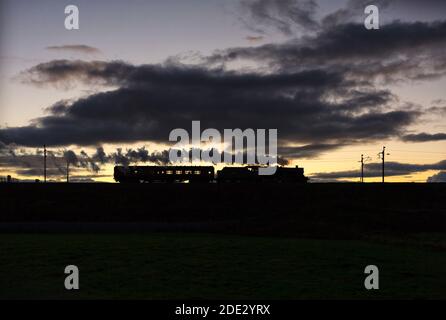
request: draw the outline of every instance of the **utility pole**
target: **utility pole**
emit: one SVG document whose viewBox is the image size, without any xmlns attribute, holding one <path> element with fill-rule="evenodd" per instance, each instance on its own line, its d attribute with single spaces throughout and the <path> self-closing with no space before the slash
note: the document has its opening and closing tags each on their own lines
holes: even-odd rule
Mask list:
<svg viewBox="0 0 446 320">
<path fill-rule="evenodd" d="M 44 143 L 44 181 L 46 184 L 47 170 L 47 165 L 46 160 L 47 162 L 47 155 L 46 146 Z"/>
<path fill-rule="evenodd" d="M 385 181 L 385 146 L 383 146 L 382 155 L 382 183 L 386 182 Z"/>
<path fill-rule="evenodd" d="M 361 177 L 360 182 L 363 183 L 364 181 L 364 156 L 362 153 L 361 158 Z"/>
<path fill-rule="evenodd" d="M 387 147 L 383 146 L 382 153 L 381 151 L 378 155 L 381 157 L 382 163 L 382 183 L 386 182 L 385 181 L 385 158 L 386 154 L 385 152 L 386 148 Z M 388 153 L 387 155 L 389 155 Z"/>
<path fill-rule="evenodd" d="M 362 155 L 361 153 L 361 160 L 359 161 L 361 164 L 361 171 L 360 182 L 363 183 L 364 183 L 364 167 L 366 162 L 372 159 L 368 156 L 364 157 L 363 153 Z"/>
</svg>

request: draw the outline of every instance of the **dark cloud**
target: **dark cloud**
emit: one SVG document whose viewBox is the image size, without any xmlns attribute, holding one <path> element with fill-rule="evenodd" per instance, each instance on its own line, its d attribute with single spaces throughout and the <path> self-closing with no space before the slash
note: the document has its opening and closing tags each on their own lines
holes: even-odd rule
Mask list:
<svg viewBox="0 0 446 320">
<path fill-rule="evenodd" d="M 286 158 L 298 159 L 301 158 L 313 158 L 318 156 L 329 151 L 335 150 L 344 146 L 345 145 L 339 144 L 312 144 L 308 145 L 296 147 L 283 146 L 279 148 L 278 153 L 282 156 Z"/>
<path fill-rule="evenodd" d="M 51 85 L 64 84 L 75 81 L 86 84 L 99 83 L 104 85 L 129 87 L 182 87 L 186 86 L 190 89 L 199 89 L 203 86 L 210 86 L 215 89 L 235 89 L 239 87 L 244 90 L 249 89 L 253 90 L 274 88 L 285 89 L 290 89 L 297 86 L 308 87 L 320 87 L 342 85 L 342 73 L 321 70 L 317 68 L 289 74 L 274 74 L 242 73 L 226 71 L 219 69 L 208 69 L 201 67 L 174 65 L 146 65 L 136 66 L 120 61 L 107 62 L 103 61 L 59 60 L 54 60 L 49 62 L 39 64 L 21 73 L 20 80 L 24 83 L 47 86 Z M 63 111 L 60 105 L 67 101 L 61 101 L 53 106 L 49 111 Z"/>
<path fill-rule="evenodd" d="M 86 54 L 100 54 L 101 52 L 98 48 L 86 45 L 81 45 L 77 44 L 79 45 L 70 45 L 50 46 L 46 47 L 46 49 L 50 51 L 63 52 L 70 52 Z"/>
<path fill-rule="evenodd" d="M 337 143 L 341 140 L 360 141 L 371 141 L 397 135 L 417 118 L 419 112 L 411 110 L 393 110 L 387 105 L 396 99 L 388 90 L 381 90 L 347 79 L 345 73 L 323 69 L 303 70 L 290 73 L 243 73 L 194 67 L 171 65 L 149 65 L 135 66 L 120 62 L 92 62 L 59 60 L 37 65 L 21 76 L 32 82 L 42 84 L 61 83 L 75 79 L 87 83 L 91 81 L 120 85 L 119 89 L 95 94 L 73 101 L 61 101 L 48 108 L 49 115 L 36 119 L 30 126 L 0 129 L 0 141 L 28 146 L 39 146 L 45 143 L 50 146 L 79 145 L 99 145 L 103 143 L 119 143 L 143 141 L 166 142 L 170 131 L 175 128 L 190 128 L 192 120 L 200 120 L 203 128 L 216 128 L 220 130 L 227 128 L 278 128 L 281 142 Z"/>
<path fill-rule="evenodd" d="M 432 176 L 427 179 L 427 182 L 432 183 L 446 183 L 446 171 L 442 171 Z"/>
<path fill-rule="evenodd" d="M 284 34 L 288 36 L 294 36 L 304 33 L 332 29 L 344 24 L 355 23 L 363 24 L 365 16 L 365 8 L 370 5 L 374 5 L 379 8 L 381 24 L 397 19 L 401 19 L 408 15 L 412 20 L 414 16 L 420 17 L 420 12 L 427 15 L 441 18 L 440 13 L 446 11 L 446 2 L 442 0 L 376 0 L 372 1 L 368 0 L 348 0 L 343 7 L 338 8 L 333 12 L 319 18 L 317 14 L 320 5 L 324 0 L 240 0 L 241 22 L 250 30 L 262 34 L 272 31 L 276 31 Z"/>
<path fill-rule="evenodd" d="M 43 176 L 43 168 L 32 168 L 28 169 L 19 169 L 15 171 L 15 174 L 23 176 L 30 176 L 28 177 L 37 176 Z M 61 173 L 58 168 L 47 168 L 47 176 L 49 177 L 58 178 L 56 177 L 61 177 Z M 62 175 L 64 174 L 63 172 Z"/>
<path fill-rule="evenodd" d="M 401 138 L 405 141 L 410 142 L 420 142 L 439 141 L 446 140 L 446 134 L 444 133 L 431 134 L 427 133 L 420 133 L 418 134 L 413 134 L 405 135 Z"/>
<path fill-rule="evenodd" d="M 133 70 L 137 69 L 132 66 L 118 61 L 114 62 L 94 61 L 72 60 L 53 60 L 49 62 L 39 64 L 21 73 L 18 78 L 24 83 L 31 84 L 39 86 L 43 86 L 59 84 L 66 86 L 72 82 L 82 82 L 88 84 L 119 85 L 124 81 L 129 81 L 133 74 Z"/>
<path fill-rule="evenodd" d="M 84 176 L 78 175 L 80 176 L 70 176 L 70 182 L 73 183 L 94 183 L 98 181 L 94 180 L 100 177 L 92 177 Z"/>
<path fill-rule="evenodd" d="M 410 126 L 422 115 L 421 108 L 404 105 L 395 94 L 380 84 L 410 79 L 419 81 L 441 77 L 446 74 L 446 58 L 444 54 L 446 34 L 446 21 L 426 23 L 420 22 L 412 23 L 394 22 L 386 24 L 377 32 L 370 32 L 361 24 L 349 23 L 336 25 L 285 43 L 222 50 L 203 58 L 202 64 L 188 66 L 169 60 L 163 64 L 135 66 L 121 61 L 109 61 L 56 60 L 39 64 L 22 73 L 19 77 L 23 82 L 39 86 L 48 85 L 64 86 L 78 82 L 89 85 L 94 84 L 112 86 L 117 89 L 97 93 L 74 100 L 60 101 L 46 109 L 47 115 L 33 120 L 29 125 L 21 127 L 8 127 L 0 129 L 0 142 L 35 147 L 45 143 L 53 147 L 70 145 L 95 146 L 105 143 L 134 143 L 145 141 L 166 143 L 171 130 L 177 128 L 189 129 L 193 120 L 201 120 L 202 127 L 222 130 L 226 128 L 278 128 L 279 144 L 286 157 L 313 157 L 324 151 L 351 144 L 370 142 L 404 136 Z M 225 63 L 245 58 L 263 65 L 258 71 L 228 71 Z M 121 150 L 114 155 L 115 162 L 120 163 L 130 159 L 143 159 L 152 155 L 144 150 L 133 150 L 130 155 Z M 283 6 L 285 2 L 273 4 L 269 1 L 253 1 L 261 7 Z M 92 155 L 90 162 L 106 161 L 104 154 Z M 291 148 L 294 144 L 304 146 Z"/>
<path fill-rule="evenodd" d="M 266 64 L 273 70 L 280 72 L 287 72 L 318 67 L 327 70 L 340 72 L 357 80 L 367 81 L 380 80 L 388 83 L 393 81 L 434 79 L 446 75 L 446 57 L 443 53 L 445 49 L 446 29 L 446 21 L 426 23 L 421 22 L 405 23 L 396 21 L 385 25 L 377 32 L 370 32 L 361 24 L 350 23 L 323 30 L 312 36 L 303 37 L 279 44 L 267 44 L 256 47 L 244 47 L 221 50 L 207 58 L 206 62 L 210 65 L 225 63 L 237 60 L 251 60 Z"/>
<path fill-rule="evenodd" d="M 100 169 L 99 164 L 84 151 L 82 151 L 78 154 L 72 150 L 48 150 L 47 151 L 47 170 L 48 175 L 66 176 L 67 164 L 70 166 L 70 171 L 76 172 L 79 169 L 85 169 L 97 173 Z M 6 146 L 9 148 L 8 152 L 0 152 L 0 168 L 3 168 L 14 171 L 18 174 L 23 175 L 43 175 L 44 158 L 42 149 L 37 149 L 34 153 L 23 149 L 19 149 L 15 146 Z"/>
<path fill-rule="evenodd" d="M 388 8 L 392 2 L 395 2 L 395 0 L 376 0 L 372 2 L 368 0 L 349 0 L 346 4 L 346 6 L 338 9 L 334 12 L 329 14 L 322 19 L 322 25 L 326 28 L 331 28 L 336 27 L 336 25 L 349 23 L 350 22 L 360 22 L 357 20 L 361 19 L 363 20 L 365 16 L 364 11 L 367 6 L 372 4 L 377 6 L 379 8 L 381 15 L 383 10 Z"/>
<path fill-rule="evenodd" d="M 319 25 L 315 18 L 316 11 L 318 7 L 317 2 L 313 0 L 241 0 L 241 11 L 243 15 L 240 18 L 247 28 L 258 33 L 265 33 L 269 30 L 275 30 L 287 35 L 291 35 L 297 31 L 308 30 L 313 30 L 318 29 Z"/>
<path fill-rule="evenodd" d="M 429 113 L 437 117 L 437 116 L 441 117 L 445 117 L 446 115 L 446 106 L 441 106 L 435 105 L 431 107 L 429 107 L 426 111 L 426 113 Z"/>
<path fill-rule="evenodd" d="M 20 167 L 24 168 L 31 167 L 43 167 L 43 160 L 42 156 L 31 154 L 23 154 L 17 155 L 14 151 L 14 153 L 7 154 L 3 154 L 0 158 L 0 167 L 7 167 L 5 168 L 14 167 Z"/>
<path fill-rule="evenodd" d="M 334 12 L 329 14 L 322 19 L 322 24 L 324 28 L 332 28 L 337 25 L 352 22 L 362 22 L 365 16 L 364 9 L 369 5 L 374 5 L 378 7 L 380 12 L 380 20 L 391 19 L 395 14 L 399 17 L 398 13 L 403 12 L 406 14 L 414 14 L 419 16 L 420 12 L 426 13 L 431 15 L 434 13 L 445 12 L 446 8 L 446 2 L 442 0 L 376 0 L 372 1 L 368 0 L 349 0 L 344 7 L 338 9 Z"/>
<path fill-rule="evenodd" d="M 386 162 L 385 167 L 385 176 L 401 176 L 406 175 L 433 170 L 446 170 L 446 159 L 437 163 L 431 164 L 413 164 L 394 162 Z M 311 176 L 313 178 L 323 180 L 343 179 L 354 178 L 359 178 L 360 174 L 359 169 L 357 170 L 341 171 L 337 172 L 317 173 Z M 364 174 L 365 177 L 381 177 L 382 173 L 381 163 L 370 163 L 365 165 Z"/>
</svg>

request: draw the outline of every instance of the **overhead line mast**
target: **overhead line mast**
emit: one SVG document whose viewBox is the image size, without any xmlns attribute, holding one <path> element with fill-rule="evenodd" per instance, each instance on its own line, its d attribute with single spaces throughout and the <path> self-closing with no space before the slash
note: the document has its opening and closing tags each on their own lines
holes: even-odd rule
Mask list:
<svg viewBox="0 0 446 320">
<path fill-rule="evenodd" d="M 382 162 L 382 183 L 385 183 L 385 155 L 391 155 L 385 152 L 386 148 L 384 145 L 383 148 L 381 152 L 377 155 L 381 158 Z"/>
<path fill-rule="evenodd" d="M 47 153 L 46 146 L 44 143 L 44 181 L 46 184 L 47 176 Z"/>
</svg>

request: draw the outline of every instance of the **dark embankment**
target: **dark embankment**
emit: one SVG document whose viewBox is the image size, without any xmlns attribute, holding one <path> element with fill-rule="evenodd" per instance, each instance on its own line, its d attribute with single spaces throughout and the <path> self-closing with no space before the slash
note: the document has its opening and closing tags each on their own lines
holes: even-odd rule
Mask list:
<svg viewBox="0 0 446 320">
<path fill-rule="evenodd" d="M 395 234 L 434 232 L 444 232 L 446 228 L 446 184 L 312 184 L 304 185 L 282 184 L 171 184 L 74 184 L 0 184 L 1 204 L 0 222 L 3 230 L 10 230 L 12 226 L 30 226 L 39 231 L 38 225 L 50 225 L 57 230 L 71 225 L 75 230 L 87 225 L 99 230 L 114 226 L 110 229 L 137 230 L 167 230 L 194 231 L 293 236 L 305 236 L 331 238 L 350 238 L 373 234 Z"/>
</svg>

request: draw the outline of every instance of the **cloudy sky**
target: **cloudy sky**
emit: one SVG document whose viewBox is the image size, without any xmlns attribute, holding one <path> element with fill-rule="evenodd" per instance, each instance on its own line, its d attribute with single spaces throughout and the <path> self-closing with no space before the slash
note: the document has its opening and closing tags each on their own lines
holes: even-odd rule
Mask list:
<svg viewBox="0 0 446 320">
<path fill-rule="evenodd" d="M 186 0 L 120 1 L 0 0 L 0 176 L 9 174 L 21 179 L 33 179 L 42 177 L 42 145 L 47 144 L 49 151 L 49 176 L 54 180 L 63 179 L 67 161 L 71 165 L 73 178 L 82 181 L 111 181 L 113 164 L 163 164 L 167 162 L 168 134 L 174 128 L 190 129 L 192 120 L 200 120 L 203 128 L 278 128 L 279 152 L 283 164 L 303 166 L 313 181 L 358 180 L 361 153 L 367 158 L 366 181 L 376 181 L 380 175 L 378 152 L 387 147 L 388 181 L 444 181 L 446 176 L 446 0 L 356 0 Z M 80 29 L 68 31 L 64 26 L 64 7 L 69 4 L 78 5 L 80 12 Z M 364 7 L 374 3 L 380 10 L 380 30 L 367 30 L 364 26 Z"/>
</svg>

